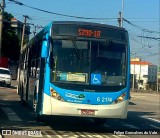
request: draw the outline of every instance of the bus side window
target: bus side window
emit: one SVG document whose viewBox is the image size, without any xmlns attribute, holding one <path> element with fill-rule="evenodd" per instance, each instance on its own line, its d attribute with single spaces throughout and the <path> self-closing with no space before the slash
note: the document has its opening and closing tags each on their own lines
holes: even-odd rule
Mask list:
<svg viewBox="0 0 160 138">
<path fill-rule="evenodd" d="M 36 67 L 33 67 L 33 76 L 35 79 L 36 75 Z"/>
<path fill-rule="evenodd" d="M 36 78 L 39 79 L 40 71 L 40 61 L 41 61 L 39 57 L 36 61 Z"/>
<path fill-rule="evenodd" d="M 36 78 L 38 79 L 39 78 L 40 68 L 38 67 L 36 71 Z"/>
</svg>

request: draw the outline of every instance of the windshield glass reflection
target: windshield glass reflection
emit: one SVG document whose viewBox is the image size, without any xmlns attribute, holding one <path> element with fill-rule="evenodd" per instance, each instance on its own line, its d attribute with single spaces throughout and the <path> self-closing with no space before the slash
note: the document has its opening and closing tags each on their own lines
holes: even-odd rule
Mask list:
<svg viewBox="0 0 160 138">
<path fill-rule="evenodd" d="M 91 41 L 59 40 L 54 40 L 53 43 L 53 47 L 54 55 L 53 53 L 54 63 L 54 68 L 52 72 L 52 80 L 53 82 L 74 83 L 79 83 L 87 85 L 111 86 L 125 86 L 126 70 L 126 45 L 122 43 L 118 42 L 114 42 L 110 41 L 106 42 L 100 41 Z M 93 80 L 98 80 L 97 83 Z"/>
</svg>

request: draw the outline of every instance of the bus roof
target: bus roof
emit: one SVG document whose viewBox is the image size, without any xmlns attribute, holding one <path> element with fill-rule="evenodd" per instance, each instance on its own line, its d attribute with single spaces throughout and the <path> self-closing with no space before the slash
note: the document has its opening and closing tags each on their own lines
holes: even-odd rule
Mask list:
<svg viewBox="0 0 160 138">
<path fill-rule="evenodd" d="M 61 25 L 59 24 L 64 25 L 83 25 L 90 26 L 99 27 L 103 27 L 113 29 L 125 31 L 125 28 L 120 27 L 111 25 L 104 24 L 98 23 L 89 22 L 75 21 L 53 21 L 52 24 L 55 25 L 53 24 L 59 25 L 57 24 Z"/>
<path fill-rule="evenodd" d="M 98 23 L 89 22 L 77 21 L 53 21 L 51 22 L 46 26 L 37 34 L 26 44 L 22 47 L 21 52 L 25 50 L 27 46 L 28 47 L 29 47 L 31 43 L 32 43 L 36 40 L 41 37 L 43 37 L 44 34 L 48 32 L 49 32 L 52 27 L 52 26 L 57 25 L 75 25 L 79 26 L 77 25 L 87 26 L 98 27 L 112 29 L 122 31 L 126 31 L 125 28 L 115 26 L 111 25 L 104 24 Z"/>
</svg>

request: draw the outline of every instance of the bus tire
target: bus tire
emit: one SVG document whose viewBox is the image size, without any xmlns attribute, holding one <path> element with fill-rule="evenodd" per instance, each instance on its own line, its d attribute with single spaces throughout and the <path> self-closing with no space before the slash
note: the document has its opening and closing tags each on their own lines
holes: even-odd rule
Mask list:
<svg viewBox="0 0 160 138">
<path fill-rule="evenodd" d="M 26 105 L 25 101 L 21 98 L 21 102 L 20 100 L 22 106 L 26 106 Z"/>
<path fill-rule="evenodd" d="M 41 115 L 37 114 L 35 115 L 36 119 L 37 122 L 42 122 L 43 121 L 43 117 Z"/>
<path fill-rule="evenodd" d="M 42 122 L 43 121 L 42 117 L 43 118 L 41 115 L 40 116 L 38 112 L 37 114 L 37 101 L 36 97 L 37 91 L 37 87 L 35 85 L 34 92 L 33 105 L 33 109 L 35 116 L 37 122 Z"/>
<path fill-rule="evenodd" d="M 33 109 L 34 113 L 36 113 L 37 107 L 37 102 L 35 98 L 33 100 Z"/>
<path fill-rule="evenodd" d="M 104 125 L 106 121 L 106 119 L 104 118 L 95 118 L 94 121 L 96 125 Z"/>
<path fill-rule="evenodd" d="M 36 92 L 36 88 L 35 86 L 34 91 L 33 104 L 33 110 L 35 114 L 37 109 L 37 105 Z"/>
</svg>

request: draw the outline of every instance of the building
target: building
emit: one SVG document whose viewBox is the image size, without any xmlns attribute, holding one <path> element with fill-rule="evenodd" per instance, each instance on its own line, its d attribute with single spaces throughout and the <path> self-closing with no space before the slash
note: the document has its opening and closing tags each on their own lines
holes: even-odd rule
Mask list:
<svg viewBox="0 0 160 138">
<path fill-rule="evenodd" d="M 23 22 L 20 21 L 15 18 L 12 18 L 11 20 L 12 24 L 11 22 L 11 27 L 13 27 L 21 43 L 22 39 L 23 26 Z M 18 67 L 18 61 L 11 61 L 10 59 L 8 67 L 10 69 L 11 73 L 12 79 L 17 79 Z M 28 42 L 29 40 L 30 30 L 30 26 L 26 25 L 24 36 L 24 44 Z"/>
<path fill-rule="evenodd" d="M 158 82 L 157 87 L 158 91 L 160 91 L 160 66 L 158 71 L 157 75 L 158 73 L 157 78 L 158 76 L 157 81 Z"/>
<path fill-rule="evenodd" d="M 23 28 L 23 22 L 20 21 L 15 18 L 12 18 L 11 20 L 12 24 L 11 22 L 11 28 L 12 26 L 15 30 L 16 34 L 17 34 L 20 41 L 21 43 Z M 26 25 L 24 39 L 25 37 L 24 42 L 25 43 L 29 41 L 30 30 L 30 26 L 28 25 Z"/>
<path fill-rule="evenodd" d="M 135 82 L 134 87 L 136 89 L 142 89 L 147 90 L 149 89 L 156 90 L 157 78 L 157 66 L 152 64 L 152 63 L 149 62 L 143 61 L 139 58 L 133 58 L 135 59 L 131 59 L 131 68 L 130 73 L 131 71 L 131 75 L 132 77 L 134 73 L 135 78 Z"/>
</svg>

